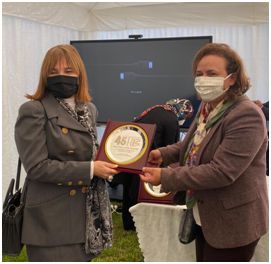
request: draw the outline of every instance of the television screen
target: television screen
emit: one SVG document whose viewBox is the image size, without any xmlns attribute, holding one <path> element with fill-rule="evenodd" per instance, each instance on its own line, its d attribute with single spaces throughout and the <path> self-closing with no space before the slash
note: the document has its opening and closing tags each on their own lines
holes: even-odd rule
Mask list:
<svg viewBox="0 0 271 264">
<path fill-rule="evenodd" d="M 85 64 L 88 76 L 90 93 L 99 112 L 98 123 L 104 123 L 108 120 L 125 121 L 132 121 L 134 117 L 138 115 L 146 109 L 157 104 L 163 104 L 170 99 L 179 97 L 191 100 L 195 110 L 194 115 L 199 105 L 194 88 L 194 80 L 192 74 L 192 62 L 195 55 L 198 50 L 207 43 L 212 42 L 212 36 L 202 36 L 198 37 L 146 39 L 108 40 L 82 41 L 71 41 L 80 54 Z M 183 127 L 188 127 L 193 119 L 185 121 Z"/>
</svg>

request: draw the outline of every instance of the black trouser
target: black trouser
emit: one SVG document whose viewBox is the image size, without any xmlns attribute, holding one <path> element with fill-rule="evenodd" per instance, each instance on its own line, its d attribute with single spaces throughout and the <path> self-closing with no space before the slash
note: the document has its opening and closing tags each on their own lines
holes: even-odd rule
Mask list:
<svg viewBox="0 0 271 264">
<path fill-rule="evenodd" d="M 235 248 L 232 248 L 218 249 L 211 246 L 207 243 L 203 235 L 202 230 L 200 226 L 197 226 L 196 243 L 196 254 L 197 262 L 246 262 L 250 261 L 254 254 L 256 246 L 259 240 L 259 239 L 247 245 Z"/>
<path fill-rule="evenodd" d="M 139 175 L 130 173 L 120 173 L 116 175 L 115 175 L 112 182 L 111 181 L 110 185 L 119 184 L 123 184 L 123 193 L 122 210 L 122 214 L 123 228 L 126 230 L 135 230 L 134 222 L 130 212 L 129 213 L 129 208 L 133 206 L 138 203 L 138 195 L 140 182 L 140 178 Z"/>
</svg>

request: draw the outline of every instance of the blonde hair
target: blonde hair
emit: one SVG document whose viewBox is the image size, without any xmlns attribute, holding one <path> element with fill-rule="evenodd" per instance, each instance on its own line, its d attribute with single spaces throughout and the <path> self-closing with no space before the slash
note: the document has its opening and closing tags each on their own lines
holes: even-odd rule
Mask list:
<svg viewBox="0 0 271 264">
<path fill-rule="evenodd" d="M 197 67 L 199 63 L 202 58 L 208 55 L 216 55 L 221 57 L 225 59 L 227 63 L 226 68 L 227 73 L 230 74 L 232 73 L 236 78 L 235 82 L 230 88 L 227 92 L 228 97 L 233 99 L 245 93 L 250 87 L 250 82 L 245 72 L 244 66 L 242 60 L 238 54 L 226 44 L 222 43 L 209 43 L 202 47 L 197 53 L 194 59 L 193 66 L 193 74 L 195 77 L 196 73 Z"/>
<path fill-rule="evenodd" d="M 91 101 L 91 97 L 88 90 L 88 83 L 86 70 L 83 62 L 78 52 L 73 45 L 58 45 L 48 50 L 44 58 L 41 68 L 38 86 L 36 92 L 32 95 L 26 94 L 26 98 L 34 100 L 41 100 L 45 95 L 46 91 L 45 86 L 46 88 L 47 78 L 48 76 L 55 66 L 60 59 L 65 59 L 69 67 L 71 67 L 78 76 L 78 90 L 75 96 L 75 102 L 87 102 Z"/>
</svg>

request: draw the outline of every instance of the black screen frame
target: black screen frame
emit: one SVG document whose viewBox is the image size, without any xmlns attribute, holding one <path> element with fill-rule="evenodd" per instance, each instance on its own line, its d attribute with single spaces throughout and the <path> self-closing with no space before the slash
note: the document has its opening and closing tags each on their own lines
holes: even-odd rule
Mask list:
<svg viewBox="0 0 271 264">
<path fill-rule="evenodd" d="M 70 44 L 76 47 L 76 44 L 85 43 L 109 43 L 107 44 L 114 43 L 134 43 L 138 42 L 165 41 L 173 41 L 192 40 L 196 40 L 200 39 L 202 40 L 206 40 L 206 43 L 212 43 L 213 39 L 213 36 L 207 35 L 209 36 L 201 36 L 183 37 L 179 37 L 159 38 L 149 38 L 129 39 L 115 39 L 95 40 L 72 40 L 71 39 Z M 200 101 L 193 98 L 194 113 L 191 119 L 187 120 L 181 127 L 182 128 L 188 128 L 192 122 L 196 113 L 197 110 L 200 103 Z M 110 118 L 106 120 L 100 120 L 98 115 L 98 118 L 97 123 L 102 125 L 106 123 Z M 98 111 L 101 113 L 102 109 L 101 107 L 98 107 Z M 116 121 L 132 121 L 132 119 L 130 120 L 122 120 L 120 119 Z M 84 59 L 81 54 L 80 54 L 83 60 L 84 62 Z M 90 90 L 94 89 L 91 86 Z M 192 74 L 192 68 L 191 70 L 191 76 Z M 89 75 L 87 79 L 90 79 Z M 95 97 L 94 99 L 94 104 L 95 102 Z M 151 107 L 152 105 L 148 106 Z"/>
</svg>

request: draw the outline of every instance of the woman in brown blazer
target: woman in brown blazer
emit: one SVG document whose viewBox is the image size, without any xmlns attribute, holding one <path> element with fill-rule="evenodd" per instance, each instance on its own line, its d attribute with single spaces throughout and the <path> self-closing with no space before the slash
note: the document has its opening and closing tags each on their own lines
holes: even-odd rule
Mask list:
<svg viewBox="0 0 271 264">
<path fill-rule="evenodd" d="M 31 100 L 21 105 L 15 128 L 15 138 L 18 151 L 26 172 L 27 190 L 23 224 L 22 241 L 25 244 L 29 261 L 88 261 L 112 244 L 112 222 L 109 199 L 105 180 L 117 173 L 116 165 L 101 161 L 94 161 L 97 148 L 96 122 L 97 111 L 88 92 L 88 87 L 86 71 L 79 54 L 72 45 L 60 45 L 50 49 L 45 57 L 42 65 L 38 87 L 35 93 L 26 97 Z"/>
<path fill-rule="evenodd" d="M 196 238 L 196 253 L 197 261 L 249 261 L 261 236 L 267 232 L 268 226 L 268 198 L 266 178 L 266 167 L 265 156 L 267 144 L 267 133 L 264 117 L 259 108 L 243 94 L 249 89 L 249 81 L 245 73 L 241 59 L 227 44 L 208 44 L 198 51 L 195 57 L 193 65 L 193 74 L 195 78 L 195 88 L 202 101 L 199 111 L 186 136 L 184 141 L 166 147 L 153 150 L 149 156 L 150 164 L 158 166 L 179 162 L 179 168 L 143 168 L 144 175 L 141 175 L 141 179 L 155 185 L 162 184 L 162 188 L 166 191 L 187 191 L 186 203 L 188 208 L 192 208 L 197 227 Z"/>
</svg>

